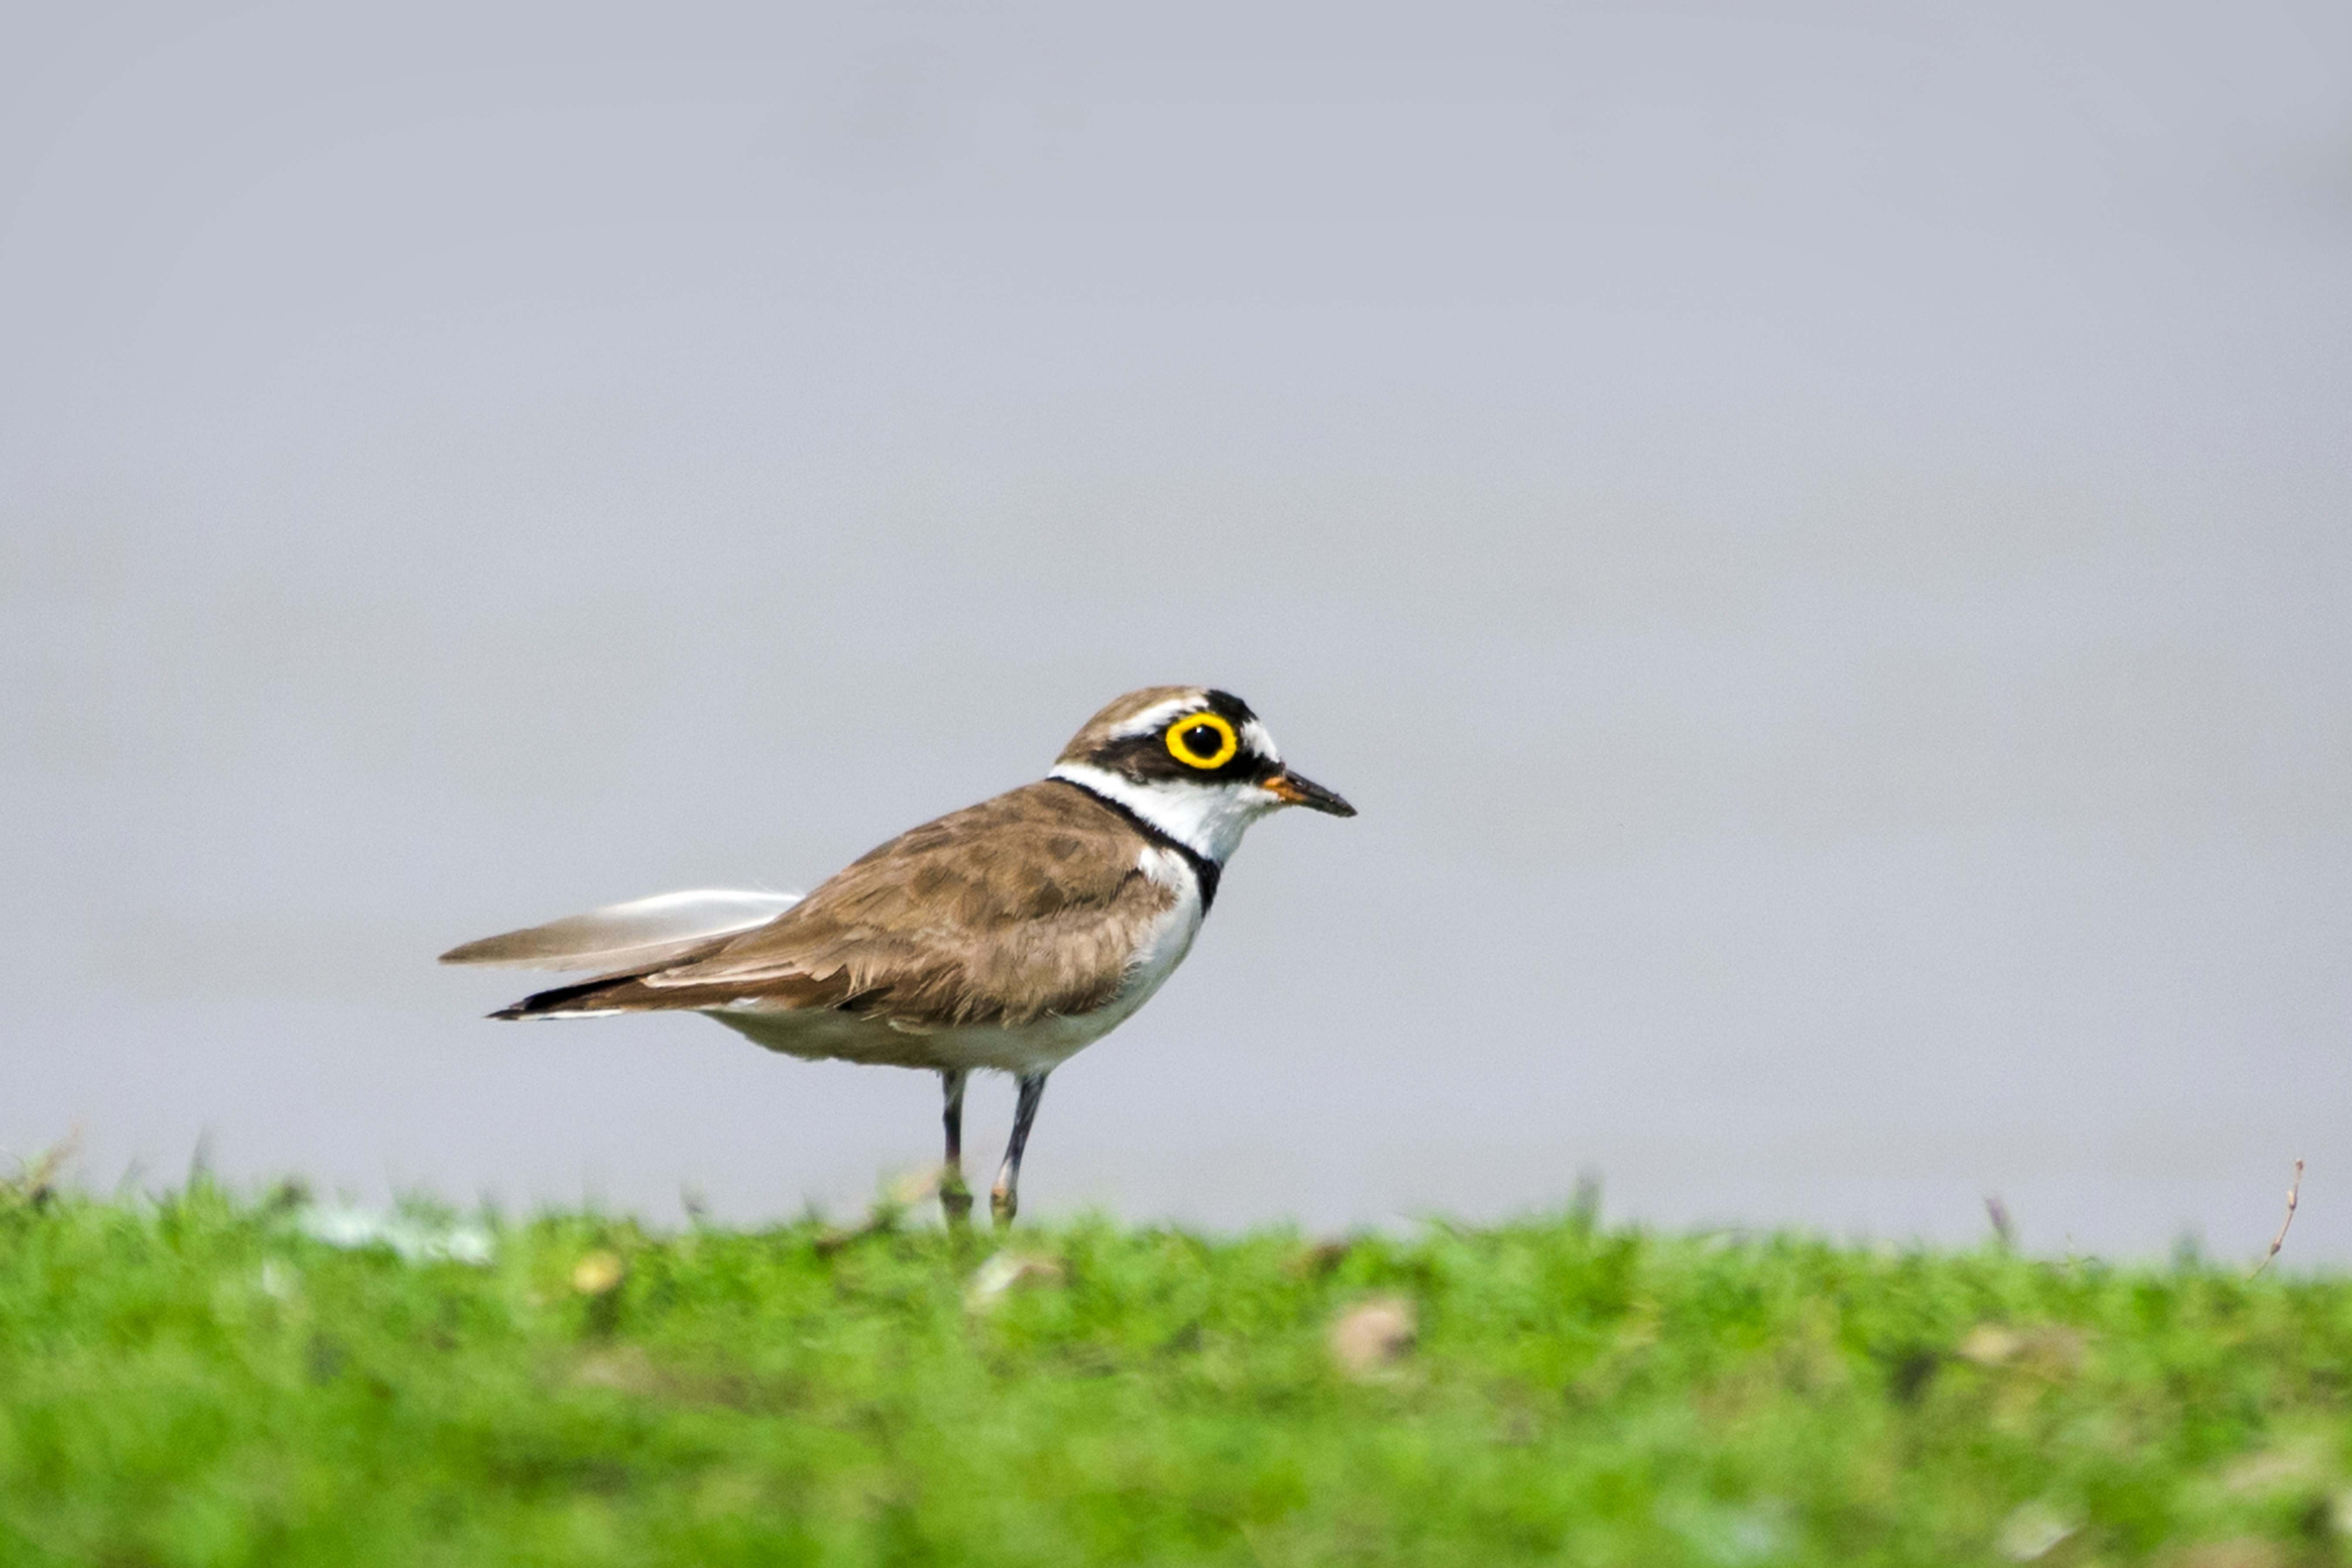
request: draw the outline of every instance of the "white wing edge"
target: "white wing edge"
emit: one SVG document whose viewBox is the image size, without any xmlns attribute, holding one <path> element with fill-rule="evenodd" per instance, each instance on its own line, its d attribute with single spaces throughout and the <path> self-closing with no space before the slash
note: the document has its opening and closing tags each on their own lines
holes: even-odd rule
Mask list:
<svg viewBox="0 0 2352 1568">
<path fill-rule="evenodd" d="M 629 901 L 463 944 L 441 955 L 442 963 L 558 971 L 615 969 L 658 962 L 709 939 L 755 929 L 775 919 L 804 897 L 797 891 L 774 892 L 729 889 L 690 889 Z"/>
</svg>

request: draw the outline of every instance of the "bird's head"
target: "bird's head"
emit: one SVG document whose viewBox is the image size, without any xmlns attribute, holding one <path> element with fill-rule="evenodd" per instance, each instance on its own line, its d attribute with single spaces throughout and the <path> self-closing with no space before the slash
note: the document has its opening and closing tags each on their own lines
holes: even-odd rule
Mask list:
<svg viewBox="0 0 2352 1568">
<path fill-rule="evenodd" d="M 1342 797 L 1286 767 L 1265 727 L 1243 700 L 1225 691 L 1199 687 L 1156 687 L 1127 693 L 1098 711 L 1065 747 L 1051 774 L 1115 801 L 1215 861 L 1227 859 L 1251 822 L 1285 805 L 1301 805 L 1342 817 L 1357 814 Z"/>
</svg>

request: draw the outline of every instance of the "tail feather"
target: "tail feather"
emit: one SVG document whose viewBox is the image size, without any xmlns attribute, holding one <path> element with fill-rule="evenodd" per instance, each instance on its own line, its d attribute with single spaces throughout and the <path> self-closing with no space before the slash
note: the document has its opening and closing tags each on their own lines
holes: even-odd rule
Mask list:
<svg viewBox="0 0 2352 1568">
<path fill-rule="evenodd" d="M 620 1012 L 619 1008 L 577 1007 L 572 1005 L 609 988 L 615 981 L 637 977 L 634 974 L 625 976 L 605 976 L 536 993 L 517 1003 L 486 1016 L 494 1020 L 513 1020 L 547 1016 L 591 1016 Z"/>
<path fill-rule="evenodd" d="M 539 1017 L 583 1017 L 646 1010 L 647 989 L 635 983 L 677 962 L 692 962 L 715 952 L 729 939 L 721 937 L 687 947 L 675 956 L 539 992 L 488 1016 L 491 1019 L 512 1020 Z M 596 1005 L 598 1000 L 609 999 L 620 1005 Z M 631 992 L 627 1002 L 621 1002 L 617 993 Z"/>
</svg>

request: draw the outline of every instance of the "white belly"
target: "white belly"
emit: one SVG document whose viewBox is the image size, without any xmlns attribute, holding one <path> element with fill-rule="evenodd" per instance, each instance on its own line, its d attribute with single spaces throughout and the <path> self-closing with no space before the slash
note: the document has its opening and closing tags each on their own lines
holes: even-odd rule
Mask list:
<svg viewBox="0 0 2352 1568">
<path fill-rule="evenodd" d="M 873 1017 L 829 1010 L 763 1009 L 747 1006 L 706 1009 L 708 1015 L 767 1048 L 807 1059 L 832 1059 L 927 1068 L 991 1069 L 1017 1074 L 1048 1071 L 1128 1019 L 1151 997 L 1188 954 L 1204 917 L 1196 878 L 1179 855 L 1147 847 L 1139 862 L 1147 875 L 1177 893 L 1175 902 L 1153 925 L 1132 958 L 1121 988 L 1107 1005 L 1085 1015 L 1047 1016 L 1019 1026 L 985 1025 L 919 1031 L 903 1028 Z"/>
</svg>

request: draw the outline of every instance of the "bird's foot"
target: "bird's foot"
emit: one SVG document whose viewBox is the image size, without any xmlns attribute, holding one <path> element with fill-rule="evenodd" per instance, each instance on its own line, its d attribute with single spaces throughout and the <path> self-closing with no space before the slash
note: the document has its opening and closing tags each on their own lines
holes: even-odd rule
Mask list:
<svg viewBox="0 0 2352 1568">
<path fill-rule="evenodd" d="M 961 1228 L 967 1226 L 974 1201 L 972 1194 L 960 1173 L 950 1171 L 941 1177 L 939 1186 L 938 1194 L 945 1220 L 950 1227 Z"/>
<path fill-rule="evenodd" d="M 1010 1226 L 1017 1212 L 1018 1203 L 1016 1193 L 1000 1185 L 992 1191 L 991 1201 L 992 1218 L 997 1228 L 1003 1229 Z"/>
</svg>

